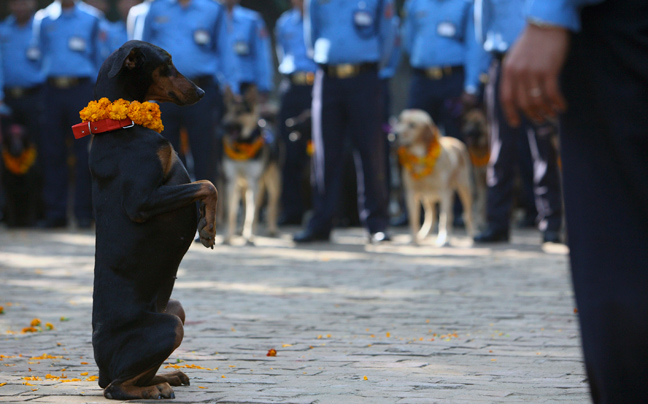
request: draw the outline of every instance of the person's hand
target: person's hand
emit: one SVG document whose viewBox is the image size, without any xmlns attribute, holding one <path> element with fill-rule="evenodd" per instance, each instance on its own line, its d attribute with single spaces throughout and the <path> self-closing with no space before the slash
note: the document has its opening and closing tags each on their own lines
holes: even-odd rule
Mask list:
<svg viewBox="0 0 648 404">
<path fill-rule="evenodd" d="M 526 28 L 517 42 L 504 60 L 500 88 L 500 98 L 505 116 L 512 126 L 518 126 L 520 122 L 519 109 L 531 119 L 538 122 L 543 121 L 547 118 L 554 118 L 557 113 L 561 113 L 568 107 L 559 87 L 559 75 L 565 61 L 569 46 L 569 33 L 566 29 L 559 27 L 541 27 L 529 24 Z"/>
</svg>

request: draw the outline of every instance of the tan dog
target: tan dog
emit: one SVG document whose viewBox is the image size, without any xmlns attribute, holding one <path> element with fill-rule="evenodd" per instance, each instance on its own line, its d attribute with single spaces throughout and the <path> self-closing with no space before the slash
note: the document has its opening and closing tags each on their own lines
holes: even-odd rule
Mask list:
<svg viewBox="0 0 648 404">
<path fill-rule="evenodd" d="M 234 97 L 230 91 L 226 92 L 225 101 L 227 111 L 224 120 L 225 131 L 223 141 L 224 152 L 223 163 L 223 170 L 226 182 L 227 216 L 228 227 L 224 243 L 229 244 L 235 232 L 240 200 L 243 194 L 245 203 L 245 216 L 242 234 L 248 244 L 252 244 L 258 221 L 258 216 L 266 191 L 268 192 L 267 230 L 270 237 L 278 234 L 277 224 L 279 200 L 281 189 L 278 162 L 265 135 L 265 129 L 260 124 L 259 109 L 257 101 L 257 89 L 250 86 L 241 99 Z"/>
<path fill-rule="evenodd" d="M 474 202 L 473 204 L 474 224 L 478 229 L 486 224 L 487 172 L 487 167 L 490 155 L 490 147 L 488 137 L 488 128 L 486 114 L 481 108 L 475 108 L 466 112 L 463 118 L 462 127 L 462 133 L 467 145 L 473 169 L 473 182 L 475 193 Z"/>
<path fill-rule="evenodd" d="M 440 203 L 439 228 L 436 245 L 441 246 L 448 244 L 452 223 L 454 192 L 458 193 L 464 208 L 464 218 L 469 235 L 473 234 L 472 211 L 472 199 L 470 179 L 471 164 L 466 147 L 461 141 L 450 137 L 441 137 L 439 131 L 428 114 L 421 110 L 404 110 L 400 115 L 396 128 L 399 146 L 398 152 L 399 160 L 403 166 L 402 176 L 409 214 L 409 220 L 413 243 L 417 244 L 431 232 L 436 220 L 435 203 Z M 419 229 L 421 203 L 424 208 L 424 225 Z"/>
</svg>

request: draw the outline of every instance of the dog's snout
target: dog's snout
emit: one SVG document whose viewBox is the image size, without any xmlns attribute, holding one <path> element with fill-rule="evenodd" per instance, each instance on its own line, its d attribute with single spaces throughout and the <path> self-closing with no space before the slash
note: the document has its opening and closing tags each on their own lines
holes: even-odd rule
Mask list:
<svg viewBox="0 0 648 404">
<path fill-rule="evenodd" d="M 197 86 L 196 87 L 196 94 L 198 98 L 199 99 L 200 99 L 205 95 L 205 91 L 201 88 Z"/>
</svg>

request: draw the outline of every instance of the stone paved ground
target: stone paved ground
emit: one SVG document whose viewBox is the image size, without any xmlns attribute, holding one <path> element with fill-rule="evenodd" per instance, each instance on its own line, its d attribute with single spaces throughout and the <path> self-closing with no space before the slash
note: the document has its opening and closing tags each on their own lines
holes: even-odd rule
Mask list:
<svg viewBox="0 0 648 404">
<path fill-rule="evenodd" d="M 398 235 L 390 246 L 366 247 L 360 229 L 335 231 L 335 243 L 296 247 L 287 239 L 259 239 L 258 246 L 217 246 L 213 252 L 195 244 L 183 260 L 174 294 L 188 311 L 184 342 L 168 361 L 175 366 L 186 367 L 192 386 L 175 388 L 178 403 L 284 403 L 288 404 L 335 403 L 459 404 L 466 403 L 588 403 L 587 386 L 582 364 L 574 306 L 568 275 L 566 250 L 563 246 L 539 247 L 537 232 L 514 232 L 512 244 L 473 248 L 464 236 L 453 239 L 452 248 L 409 247 L 407 235 Z M 10 232 L 0 228 L 0 304 L 5 309 L 0 318 L 0 388 L 0 403 L 107 403 L 96 383 L 85 379 L 98 373 L 92 358 L 90 325 L 94 239 L 90 232 Z M 20 334 L 34 317 L 53 324 L 54 330 Z M 265 356 L 269 349 L 276 349 L 277 357 Z M 49 374 L 59 378 L 65 375 L 68 379 L 44 379 Z M 57 357 L 53 359 L 38 359 L 45 354 Z M 24 380 L 31 375 L 44 380 Z"/>
</svg>

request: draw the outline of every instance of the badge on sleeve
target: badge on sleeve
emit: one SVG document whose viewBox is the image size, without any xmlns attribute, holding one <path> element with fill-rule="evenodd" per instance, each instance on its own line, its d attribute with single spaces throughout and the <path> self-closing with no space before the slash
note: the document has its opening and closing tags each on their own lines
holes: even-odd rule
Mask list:
<svg viewBox="0 0 648 404">
<path fill-rule="evenodd" d="M 453 37 L 455 36 L 457 32 L 457 28 L 456 27 L 453 23 L 449 22 L 445 21 L 447 22 L 442 22 L 438 24 L 437 28 L 437 32 L 440 36 L 445 37 Z"/>
<path fill-rule="evenodd" d="M 73 51 L 80 52 L 84 52 L 86 49 L 86 42 L 83 38 L 75 36 L 72 37 L 68 39 L 68 48 Z"/>
<path fill-rule="evenodd" d="M 193 36 L 194 38 L 194 42 L 199 45 L 204 45 L 209 44 L 211 39 L 208 31 L 199 29 L 195 31 Z"/>
<path fill-rule="evenodd" d="M 29 47 L 26 51 L 26 56 L 28 60 L 35 61 L 40 59 L 41 55 L 39 48 L 35 47 Z"/>
<path fill-rule="evenodd" d="M 354 22 L 357 27 L 361 28 L 365 28 L 371 26 L 373 23 L 373 19 L 372 15 L 368 12 L 363 10 L 359 10 L 354 13 Z"/>
<path fill-rule="evenodd" d="M 236 41 L 234 44 L 234 50 L 237 55 L 243 56 L 247 56 L 250 52 L 249 47 L 247 43 L 243 41 Z"/>
</svg>

